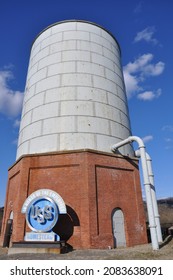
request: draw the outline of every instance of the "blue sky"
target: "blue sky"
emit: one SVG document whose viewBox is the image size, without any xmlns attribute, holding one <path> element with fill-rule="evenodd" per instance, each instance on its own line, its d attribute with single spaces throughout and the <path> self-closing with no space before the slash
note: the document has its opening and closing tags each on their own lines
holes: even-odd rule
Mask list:
<svg viewBox="0 0 173 280">
<path fill-rule="evenodd" d="M 4 205 L 5 196 L 8 173 L 8 168 L 15 163 L 20 116 L 31 45 L 35 37 L 46 27 L 51 24 L 62 20 L 79 19 L 91 21 L 101 25 L 110 31 L 117 39 L 121 47 L 122 55 L 122 63 L 123 67 L 128 99 L 132 130 L 132 134 L 141 137 L 145 142 L 148 152 L 152 158 L 156 190 L 158 198 L 173 196 L 173 109 L 173 80 L 171 72 L 173 63 L 173 19 L 172 15 L 173 11 L 173 2 L 170 0 L 142 0 L 109 0 L 105 1 L 97 0 L 32 0 L 28 1 L 20 0 L 0 0 L 0 7 L 0 118 L 0 206 Z"/>
</svg>

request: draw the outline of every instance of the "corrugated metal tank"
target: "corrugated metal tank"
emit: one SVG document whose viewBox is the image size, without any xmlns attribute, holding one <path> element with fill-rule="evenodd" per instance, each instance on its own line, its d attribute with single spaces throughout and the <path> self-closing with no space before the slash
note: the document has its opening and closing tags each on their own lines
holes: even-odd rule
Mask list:
<svg viewBox="0 0 173 280">
<path fill-rule="evenodd" d="M 32 47 L 31 52 L 28 72 L 23 106 L 17 154 L 17 158 L 25 154 L 82 149 L 92 149 L 101 151 L 110 152 L 110 147 L 114 144 L 128 137 L 131 133 L 127 102 L 121 65 L 121 60 L 120 47 L 113 35 L 100 26 L 90 22 L 73 20 L 55 23 L 41 32 L 35 40 Z M 121 149 L 122 154 L 133 154 L 132 148 L 129 144 Z"/>
</svg>

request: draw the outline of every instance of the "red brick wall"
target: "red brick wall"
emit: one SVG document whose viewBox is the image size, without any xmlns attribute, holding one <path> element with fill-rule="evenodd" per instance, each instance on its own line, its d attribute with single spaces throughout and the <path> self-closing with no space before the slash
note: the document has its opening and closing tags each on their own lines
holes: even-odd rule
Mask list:
<svg viewBox="0 0 173 280">
<path fill-rule="evenodd" d="M 125 226 L 127 247 L 147 242 L 146 233 L 145 221 L 138 168 L 138 162 L 133 159 L 126 158 L 116 155 L 87 150 L 82 151 L 64 152 L 25 156 L 20 159 L 9 171 L 8 187 L 7 192 L 5 210 L 3 222 L 1 243 L 3 240 L 6 222 L 12 210 L 14 212 L 14 216 L 12 240 L 16 242 L 23 240 L 25 231 L 31 231 L 26 226 L 24 214 L 21 214 L 21 208 L 26 198 L 33 192 L 39 189 L 46 188 L 56 191 L 63 199 L 68 209 L 68 215 L 61 216 L 55 229 L 60 235 L 62 239 L 66 238 L 68 243 L 75 248 L 106 248 L 113 245 L 111 216 L 113 209 L 118 207 L 122 209 L 125 219 Z"/>
</svg>

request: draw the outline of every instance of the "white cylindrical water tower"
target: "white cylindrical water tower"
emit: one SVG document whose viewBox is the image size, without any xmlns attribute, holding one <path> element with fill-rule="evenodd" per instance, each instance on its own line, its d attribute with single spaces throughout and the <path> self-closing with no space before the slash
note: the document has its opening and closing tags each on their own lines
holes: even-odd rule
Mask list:
<svg viewBox="0 0 173 280">
<path fill-rule="evenodd" d="M 50 26 L 38 35 L 32 46 L 27 79 L 23 107 L 17 154 L 17 159 L 24 154 L 29 154 L 68 150 L 91 149 L 99 151 L 110 152 L 110 147 L 114 144 L 126 138 L 131 135 L 129 116 L 123 77 L 120 58 L 121 59 L 120 48 L 114 36 L 102 27 L 90 22 L 74 20 L 55 23 Z M 122 148 L 121 152 L 125 155 L 133 155 L 133 148 L 129 145 Z"/>
<path fill-rule="evenodd" d="M 32 46 L 24 99 L 17 154 L 17 162 L 9 169 L 7 195 L 1 238 L 5 247 L 7 246 L 6 235 L 9 231 L 8 222 L 12 210 L 14 215 L 12 238 L 10 244 L 15 244 L 15 249 L 24 240 L 24 246 L 27 242 L 24 234 L 27 234 L 26 219 L 30 219 L 30 209 L 42 206 L 37 206 L 41 199 L 35 200 L 35 192 L 39 193 L 46 189 L 51 193 L 55 192 L 63 199 L 68 213 L 62 215 L 61 219 L 56 220 L 56 224 L 52 229 L 51 249 L 45 236 L 36 249 L 57 250 L 58 243 L 52 244 L 55 236 L 59 236 L 61 245 L 66 243 L 77 249 L 103 249 L 110 247 L 141 245 L 147 242 L 145 217 L 140 186 L 138 160 L 133 157 L 134 153 L 130 141 L 121 147 L 120 153 L 130 156 L 128 158 L 111 152 L 112 146 L 128 139 L 131 133 L 127 102 L 121 64 L 120 48 L 114 36 L 102 27 L 90 22 L 75 20 L 54 23 L 39 34 Z M 30 247 L 23 247 L 22 251 L 35 250 L 35 245 L 39 232 L 35 232 L 37 237 L 31 237 Z M 29 197 L 34 198 L 27 207 L 25 220 L 21 211 L 22 206 Z M 51 197 L 53 206 L 48 205 L 52 210 L 52 217 L 56 218 L 54 205 L 56 201 Z M 40 221 L 36 219 L 36 230 L 40 228 Z M 46 208 L 47 196 L 43 197 L 43 203 Z"/>
</svg>

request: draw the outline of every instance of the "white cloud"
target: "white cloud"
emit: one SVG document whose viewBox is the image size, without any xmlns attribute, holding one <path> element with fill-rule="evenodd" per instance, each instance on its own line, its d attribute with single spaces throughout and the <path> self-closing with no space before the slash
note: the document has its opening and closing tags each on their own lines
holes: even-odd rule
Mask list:
<svg viewBox="0 0 173 280">
<path fill-rule="evenodd" d="M 162 93 L 161 89 L 159 89 L 155 92 L 151 91 L 146 91 L 142 93 L 139 93 L 137 96 L 138 99 L 145 101 L 152 101 L 152 100 L 157 98 L 160 97 L 160 96 Z"/>
<path fill-rule="evenodd" d="M 138 73 L 140 72 L 140 75 L 145 76 L 157 76 L 161 74 L 164 70 L 165 65 L 163 62 L 159 61 L 158 63 L 154 64 L 150 63 L 153 58 L 154 58 L 153 54 L 149 53 L 148 54 L 144 54 L 142 55 L 133 62 L 129 62 L 124 68 L 124 72 L 125 71 L 131 74 Z"/>
<path fill-rule="evenodd" d="M 133 76 L 132 74 L 125 70 L 124 71 L 124 77 L 126 88 L 126 90 L 128 98 L 129 98 L 135 93 L 140 90 L 138 77 L 137 76 Z"/>
<path fill-rule="evenodd" d="M 173 146 L 169 145 L 170 146 L 165 146 L 165 150 L 169 150 L 173 148 Z"/>
<path fill-rule="evenodd" d="M 129 62 L 124 68 L 124 70 L 128 72 L 133 74 L 134 73 L 141 71 L 143 71 L 146 66 L 146 65 L 150 65 L 148 64 L 153 58 L 153 54 L 149 53 L 148 54 L 144 54 L 138 57 L 138 58 L 133 61 L 135 62 Z"/>
<path fill-rule="evenodd" d="M 153 136 L 152 135 L 148 135 L 142 138 L 142 139 L 144 143 L 146 143 L 153 140 Z"/>
<path fill-rule="evenodd" d="M 159 61 L 159 62 L 154 65 L 155 64 L 149 64 L 144 67 L 143 71 L 143 75 L 148 76 L 157 76 L 161 74 L 162 74 L 163 70 L 164 72 L 165 64 L 163 62 Z"/>
<path fill-rule="evenodd" d="M 13 127 L 18 128 L 20 125 L 20 120 L 16 119 L 14 122 Z"/>
<path fill-rule="evenodd" d="M 153 100 L 155 96 L 153 92 L 151 91 L 148 91 L 141 93 L 137 95 L 137 98 L 141 100 L 148 101 L 149 99 L 149 101 Z"/>
<path fill-rule="evenodd" d="M 17 138 L 13 140 L 12 143 L 12 144 L 17 146 L 18 142 L 18 138 Z"/>
<path fill-rule="evenodd" d="M 166 125 L 162 127 L 163 132 L 164 131 L 173 132 L 173 124 L 168 124 L 170 125 Z"/>
<path fill-rule="evenodd" d="M 154 45 L 158 44 L 158 40 L 154 38 L 154 35 L 155 31 L 156 31 L 154 26 L 150 26 L 152 27 L 148 27 L 141 31 L 137 33 L 136 38 L 135 36 L 134 42 L 138 42 L 143 40 L 149 43 L 156 44 Z"/>
<path fill-rule="evenodd" d="M 15 91 L 9 88 L 8 86 L 8 82 L 12 79 L 13 79 L 13 75 L 11 71 L 9 70 L 3 70 L 5 71 L 0 71 L 0 113 L 10 117 L 16 117 L 21 111 L 23 100 L 23 92 L 19 91 Z"/>
<path fill-rule="evenodd" d="M 173 139 L 171 138 L 165 138 L 164 140 L 168 143 L 173 142 Z"/>
<path fill-rule="evenodd" d="M 134 13 L 137 14 L 141 13 L 143 4 L 143 1 L 140 1 L 134 9 Z"/>
<path fill-rule="evenodd" d="M 172 136 L 173 130 L 173 124 L 166 124 L 168 125 L 164 125 L 162 128 L 162 132 L 163 130 L 165 135 L 164 139 L 165 143 L 166 143 L 164 148 L 167 150 L 172 149 L 173 149 L 173 140 Z"/>
<path fill-rule="evenodd" d="M 164 63 L 160 61 L 157 64 L 151 63 L 154 57 L 153 54 L 149 53 L 148 54 L 144 54 L 140 56 L 132 62 L 130 62 L 125 66 L 123 68 L 124 77 L 126 88 L 126 90 L 128 98 L 132 97 L 135 94 L 139 92 L 144 90 L 142 84 L 148 77 L 151 77 L 160 75 L 164 72 L 165 65 Z M 152 97 L 156 97 L 155 95 Z"/>
</svg>

